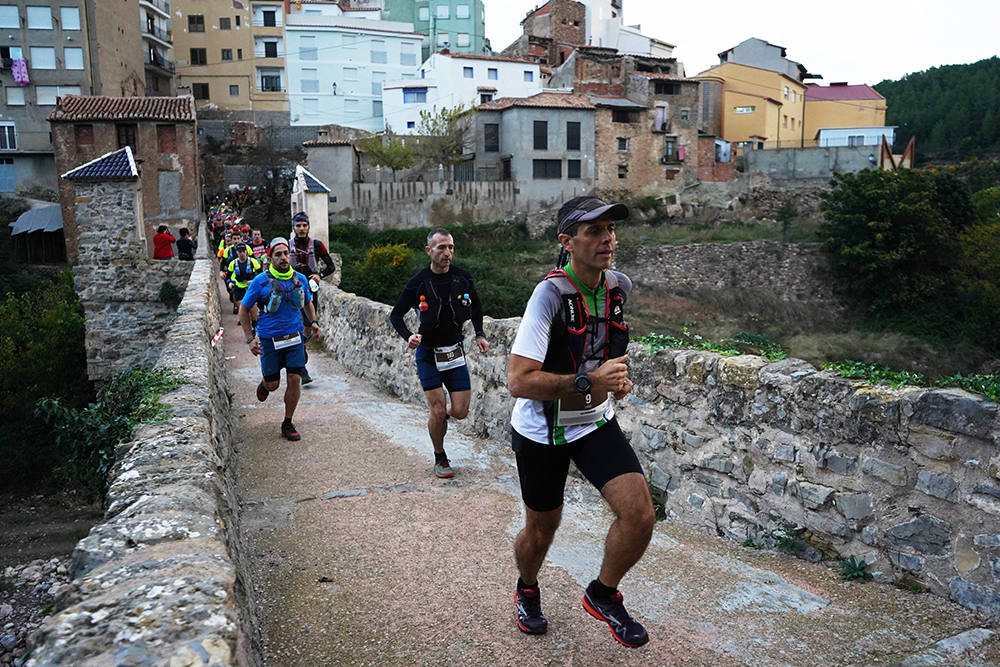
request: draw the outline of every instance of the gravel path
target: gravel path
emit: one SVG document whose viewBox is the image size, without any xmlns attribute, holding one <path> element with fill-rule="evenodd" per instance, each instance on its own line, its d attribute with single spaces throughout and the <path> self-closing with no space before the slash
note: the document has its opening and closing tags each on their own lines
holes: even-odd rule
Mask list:
<svg viewBox="0 0 1000 667">
<path fill-rule="evenodd" d="M 510 545 L 523 520 L 515 470 L 507 442 L 474 438 L 450 432 L 445 443 L 457 475 L 452 481 L 435 479 L 423 408 L 402 403 L 348 374 L 325 354 L 310 352 L 310 370 L 316 381 L 305 388 L 295 421 L 303 440 L 292 444 L 277 437 L 282 411 L 280 391 L 262 405 L 252 396 L 260 371 L 227 314 L 226 351 L 231 374 L 242 523 L 253 553 L 253 583 L 261 603 L 267 665 L 404 664 L 450 665 L 649 664 L 689 665 L 854 664 L 1000 664 L 1000 642 L 977 616 L 936 596 L 906 592 L 889 586 L 841 582 L 834 571 L 778 553 L 749 549 L 694 528 L 670 522 L 659 522 L 647 555 L 622 583 L 626 605 L 649 629 L 650 644 L 634 651 L 616 644 L 605 626 L 588 616 L 580 604 L 582 589 L 598 570 L 604 535 L 611 521 L 598 494 L 580 480 L 570 479 L 562 529 L 540 575 L 549 634 L 535 638 L 519 633 L 513 621 L 513 587 L 516 577 Z"/>
</svg>

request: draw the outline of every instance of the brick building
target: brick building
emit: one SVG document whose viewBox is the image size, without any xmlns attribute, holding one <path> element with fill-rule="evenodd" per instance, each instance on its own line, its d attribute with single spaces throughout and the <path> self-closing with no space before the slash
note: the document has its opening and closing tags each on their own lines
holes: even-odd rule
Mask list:
<svg viewBox="0 0 1000 667">
<path fill-rule="evenodd" d="M 67 96 L 60 99 L 56 109 L 49 114 L 57 171 L 62 174 L 110 152 L 129 146 L 138 164 L 145 238 L 151 255 L 153 233 L 160 224 L 167 224 L 173 231 L 182 226 L 195 227 L 200 216 L 201 194 L 194 101 L 192 97 L 142 97 L 120 98 L 93 96 Z M 77 261 L 78 237 L 74 213 L 75 195 L 72 183 L 60 178 L 59 189 L 69 263 Z"/>
<path fill-rule="evenodd" d="M 523 34 L 501 52 L 503 56 L 526 59 L 542 65 L 559 66 L 567 60 L 576 46 L 581 46 L 587 44 L 586 31 L 586 8 L 583 3 L 572 0 L 551 0 L 528 13 L 521 23 L 523 27 Z"/>
<path fill-rule="evenodd" d="M 598 189 L 604 191 L 636 191 L 646 187 L 674 190 L 697 180 L 703 152 L 699 150 L 699 82 L 683 77 L 683 66 L 674 58 L 660 58 L 619 53 L 612 48 L 580 47 L 554 72 L 550 86 L 567 88 L 588 95 L 596 107 L 595 182 Z"/>
</svg>

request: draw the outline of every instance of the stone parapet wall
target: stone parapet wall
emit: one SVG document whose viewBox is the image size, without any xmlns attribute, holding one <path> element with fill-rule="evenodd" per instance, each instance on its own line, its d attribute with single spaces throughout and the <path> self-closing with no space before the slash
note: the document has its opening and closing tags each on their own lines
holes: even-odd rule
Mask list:
<svg viewBox="0 0 1000 667">
<path fill-rule="evenodd" d="M 618 269 L 630 275 L 640 277 L 641 285 L 676 291 L 690 291 L 702 289 L 740 289 L 763 290 L 785 301 L 837 303 L 831 281 L 827 276 L 828 262 L 818 243 L 784 243 L 776 241 L 749 242 L 716 244 L 660 245 L 639 245 L 633 252 L 626 248 L 620 254 L 628 259 L 617 258 Z"/>
<path fill-rule="evenodd" d="M 758 356 L 727 357 L 693 350 L 665 351 L 651 355 L 635 342 L 629 348 L 635 392 L 619 406 L 618 416 L 671 517 L 736 539 L 784 544 L 810 560 L 862 558 L 880 581 L 914 582 L 989 616 L 1000 616 L 1000 423 L 996 405 L 977 395 L 954 389 L 884 389 L 821 372 L 799 359 L 771 363 Z M 330 288 L 320 316 L 327 348 L 352 372 L 412 402 L 423 403 L 412 354 L 386 320 L 391 307 Z M 486 320 L 485 329 L 492 346 L 488 355 L 469 354 L 473 401 L 464 428 L 502 441 L 507 439 L 512 400 L 506 389 L 506 360 L 520 319 Z"/>
<path fill-rule="evenodd" d="M 131 441 L 119 447 L 116 465 L 111 474 L 105 518 L 74 549 L 72 568 L 73 581 L 57 601 L 58 611 L 36 632 L 30 665 L 131 664 L 209 665 L 257 664 L 260 647 L 247 584 L 242 578 L 242 553 L 235 521 L 237 502 L 227 471 L 232 452 L 229 402 L 222 347 L 212 348 L 211 341 L 221 322 L 215 264 L 209 259 L 196 260 L 174 322 L 157 335 L 158 367 L 174 369 L 183 384 L 160 399 L 170 410 L 163 423 L 143 424 L 134 430 Z"/>
</svg>

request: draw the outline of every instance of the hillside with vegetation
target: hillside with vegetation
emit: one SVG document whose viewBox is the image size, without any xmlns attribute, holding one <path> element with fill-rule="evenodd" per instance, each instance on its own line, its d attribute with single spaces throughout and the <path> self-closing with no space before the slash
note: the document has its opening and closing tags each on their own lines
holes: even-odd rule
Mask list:
<svg viewBox="0 0 1000 667">
<path fill-rule="evenodd" d="M 943 66 L 909 74 L 898 80 L 884 80 L 873 87 L 887 99 L 886 124 L 898 126 L 896 148 L 901 149 L 912 137 L 916 137 L 916 149 L 919 157 L 932 160 L 960 160 L 968 157 L 1000 154 L 1000 57 L 995 56 L 972 64 Z"/>
</svg>

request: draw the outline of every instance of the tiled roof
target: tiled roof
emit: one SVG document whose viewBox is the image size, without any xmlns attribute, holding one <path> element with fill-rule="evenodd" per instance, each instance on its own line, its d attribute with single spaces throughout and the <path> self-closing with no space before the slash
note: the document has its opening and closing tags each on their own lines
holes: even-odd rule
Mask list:
<svg viewBox="0 0 1000 667">
<path fill-rule="evenodd" d="M 646 106 L 635 102 L 626 98 L 612 97 L 604 97 L 593 95 L 588 96 L 592 102 L 598 106 L 603 106 L 615 108 L 642 109 L 648 108 Z"/>
<path fill-rule="evenodd" d="M 487 92 L 485 93 L 493 92 L 497 92 L 497 88 L 495 87 L 482 87 L 482 86 L 477 88 L 477 92 Z"/>
<path fill-rule="evenodd" d="M 301 173 L 303 177 L 307 192 L 330 192 L 330 189 L 321 182 L 306 169 L 299 164 L 296 169 L 297 173 Z"/>
<path fill-rule="evenodd" d="M 50 113 L 47 118 L 50 122 L 68 121 L 129 120 L 141 120 L 183 122 L 192 122 L 196 120 L 193 96 L 173 97 L 117 97 L 68 95 L 61 98 L 55 110 Z"/>
<path fill-rule="evenodd" d="M 69 180 L 123 180 L 134 179 L 138 177 L 138 170 L 130 147 L 127 146 L 97 158 L 63 174 L 62 178 Z"/>
<path fill-rule="evenodd" d="M 514 58 L 503 56 L 484 55 L 464 53 L 445 52 L 441 50 L 438 55 L 459 59 L 478 60 L 519 63 L 533 65 L 538 64 L 529 60 Z"/>
<path fill-rule="evenodd" d="M 301 145 L 306 146 L 347 146 L 352 145 L 353 141 L 350 139 L 337 139 L 325 137 L 306 141 Z"/>
<path fill-rule="evenodd" d="M 848 85 L 844 84 L 826 86 L 808 85 L 805 92 L 807 101 L 865 100 L 880 100 L 885 98 L 868 85 Z"/>
<path fill-rule="evenodd" d="M 558 108 L 595 109 L 594 105 L 587 96 L 571 93 L 542 92 L 529 97 L 521 98 L 505 97 L 479 105 L 477 109 L 483 111 L 502 111 L 514 107 L 545 108 Z"/>
<path fill-rule="evenodd" d="M 650 79 L 658 80 L 681 81 L 688 81 L 687 77 L 665 73 L 641 72 L 631 72 L 632 75 Z"/>
</svg>

